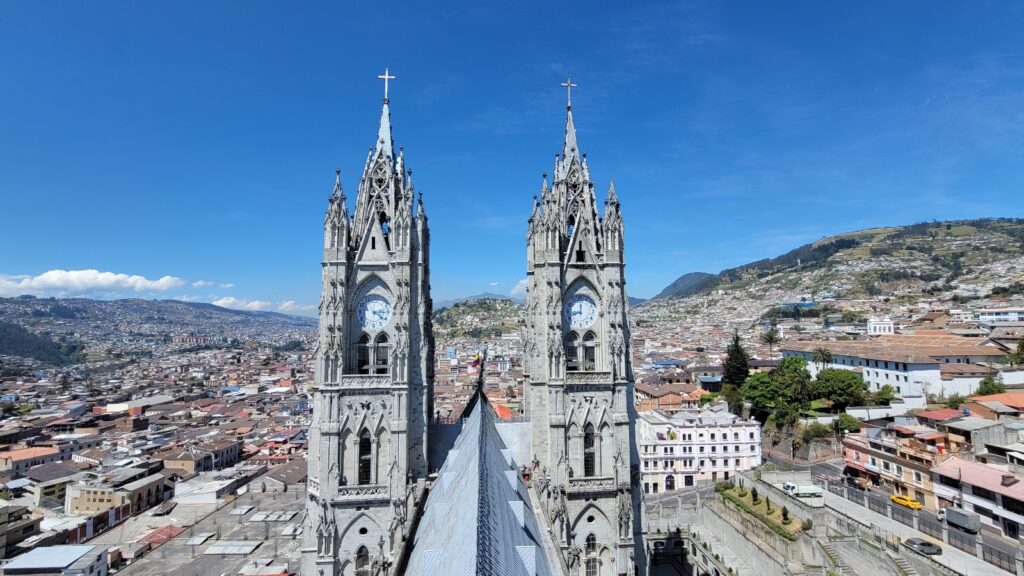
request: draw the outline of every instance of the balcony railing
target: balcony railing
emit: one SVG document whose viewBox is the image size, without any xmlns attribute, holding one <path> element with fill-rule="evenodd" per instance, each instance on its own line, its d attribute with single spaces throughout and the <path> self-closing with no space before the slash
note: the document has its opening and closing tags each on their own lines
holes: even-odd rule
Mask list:
<svg viewBox="0 0 1024 576">
<path fill-rule="evenodd" d="M 611 372 L 575 372 L 567 371 L 565 374 L 565 383 L 569 385 L 607 384 L 612 384 L 612 378 Z"/>
<path fill-rule="evenodd" d="M 571 493 L 588 492 L 598 492 L 613 491 L 616 489 L 615 482 L 613 477 L 585 477 L 581 478 L 570 478 L 567 491 Z"/>
<path fill-rule="evenodd" d="M 338 487 L 338 493 L 334 500 L 347 502 L 356 501 L 368 501 L 389 500 L 388 485 L 351 485 Z"/>
</svg>

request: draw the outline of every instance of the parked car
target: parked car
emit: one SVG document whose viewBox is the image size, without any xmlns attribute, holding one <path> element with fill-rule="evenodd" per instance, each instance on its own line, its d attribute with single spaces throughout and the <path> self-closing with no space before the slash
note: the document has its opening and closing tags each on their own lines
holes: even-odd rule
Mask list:
<svg viewBox="0 0 1024 576">
<path fill-rule="evenodd" d="M 904 544 L 909 548 L 925 555 L 942 555 L 942 548 L 938 545 L 920 538 L 911 538 L 904 541 Z"/>
<path fill-rule="evenodd" d="M 866 490 L 866 487 L 856 478 L 852 476 L 845 476 L 845 484 L 850 487 L 861 491 Z"/>
<path fill-rule="evenodd" d="M 892 502 L 910 509 L 915 510 L 919 510 L 922 508 L 922 504 L 917 500 L 913 498 L 907 496 L 899 495 L 893 495 L 891 498 Z"/>
</svg>

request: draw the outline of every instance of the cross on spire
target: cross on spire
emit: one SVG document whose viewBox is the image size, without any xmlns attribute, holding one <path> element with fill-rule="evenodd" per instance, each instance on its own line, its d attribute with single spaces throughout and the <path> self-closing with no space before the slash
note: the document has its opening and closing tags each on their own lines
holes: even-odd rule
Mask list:
<svg viewBox="0 0 1024 576">
<path fill-rule="evenodd" d="M 575 83 L 571 83 L 571 77 L 567 76 L 567 80 L 560 85 L 567 89 L 567 109 L 571 111 L 571 94 L 572 88 L 579 86 Z"/>
<path fill-rule="evenodd" d="M 384 74 L 378 76 L 378 78 L 384 80 L 384 102 L 389 102 L 388 94 L 389 86 L 389 80 L 397 79 L 394 75 L 389 75 L 389 69 L 386 67 Z"/>
</svg>

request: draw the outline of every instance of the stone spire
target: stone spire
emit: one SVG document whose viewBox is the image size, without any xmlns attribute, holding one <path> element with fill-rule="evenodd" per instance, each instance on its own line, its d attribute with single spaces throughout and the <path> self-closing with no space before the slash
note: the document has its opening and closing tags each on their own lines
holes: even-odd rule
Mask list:
<svg viewBox="0 0 1024 576">
<path fill-rule="evenodd" d="M 606 205 L 611 204 L 618 204 L 618 201 L 613 179 L 610 182 L 610 186 L 607 197 L 605 201 Z"/>
<path fill-rule="evenodd" d="M 389 104 L 389 100 L 385 98 L 382 109 L 376 146 L 376 155 L 382 152 L 385 156 L 393 158 L 393 148 L 391 122 Z"/>
<path fill-rule="evenodd" d="M 341 169 L 337 167 L 336 172 L 336 178 L 331 196 L 331 198 L 337 198 L 344 202 L 346 198 L 344 192 L 340 176 Z"/>
</svg>

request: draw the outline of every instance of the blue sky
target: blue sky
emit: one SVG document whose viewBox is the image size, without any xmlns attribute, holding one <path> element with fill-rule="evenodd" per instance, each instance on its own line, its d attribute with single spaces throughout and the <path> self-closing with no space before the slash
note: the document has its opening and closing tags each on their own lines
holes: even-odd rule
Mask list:
<svg viewBox="0 0 1024 576">
<path fill-rule="evenodd" d="M 779 253 L 830 233 L 949 217 L 1024 216 L 1024 4 L 996 2 L 766 3 L 762 2 L 454 3 L 106 2 L 7 2 L 0 23 L 0 107 L 0 194 L 4 241 L 0 253 L 0 296 L 18 292 L 188 298 L 256 308 L 309 312 L 318 299 L 321 222 L 337 166 L 351 196 L 377 127 L 382 87 L 376 76 L 388 65 L 394 74 L 392 105 L 395 139 L 405 150 L 431 219 L 434 296 L 437 300 L 486 291 L 508 293 L 525 274 L 524 230 L 532 198 L 560 146 L 564 122 L 564 76 L 573 74 L 576 124 L 602 198 L 614 178 L 626 221 L 629 292 L 648 298 L 685 271 L 715 271 Z"/>
</svg>

